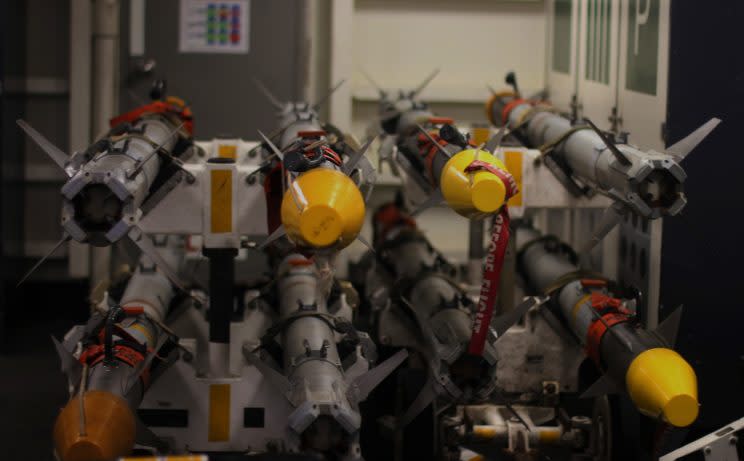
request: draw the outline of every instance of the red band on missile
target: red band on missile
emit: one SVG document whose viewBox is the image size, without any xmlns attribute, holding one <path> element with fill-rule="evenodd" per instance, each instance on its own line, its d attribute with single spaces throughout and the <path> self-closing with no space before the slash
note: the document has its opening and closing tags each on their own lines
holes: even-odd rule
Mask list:
<svg viewBox="0 0 744 461">
<path fill-rule="evenodd" d="M 374 227 L 374 232 L 375 236 L 374 241 L 375 244 L 381 244 L 387 238 L 387 234 L 394 229 L 400 227 L 404 227 L 410 229 L 416 229 L 417 227 L 415 220 L 405 213 L 394 203 L 390 203 L 383 206 L 374 214 L 372 219 Z"/>
<path fill-rule="evenodd" d="M 118 344 L 113 347 L 114 357 L 120 361 L 125 363 L 134 368 L 144 360 L 144 355 L 137 351 L 125 345 Z M 79 362 L 85 364 L 86 362 L 90 368 L 104 360 L 104 344 L 97 345 L 93 345 L 85 349 L 80 355 Z M 149 381 L 149 369 L 144 369 L 141 376 L 145 386 Z"/>
<path fill-rule="evenodd" d="M 525 103 L 528 103 L 528 101 L 524 99 L 515 99 L 510 102 L 506 104 L 502 110 L 502 124 L 507 125 L 509 115 L 512 109 L 518 105 Z"/>
<path fill-rule="evenodd" d="M 507 205 L 495 217 L 490 246 L 486 258 L 482 284 L 471 336 L 467 352 L 472 355 L 482 356 L 493 311 L 498 294 L 501 273 L 510 233 L 509 229 L 510 221 Z"/>
<path fill-rule="evenodd" d="M 446 117 L 430 117 L 428 121 L 432 124 L 435 125 L 453 124 L 454 123 L 454 119 Z"/>
<path fill-rule="evenodd" d="M 184 127 L 189 134 L 193 137 L 193 120 L 191 108 L 182 103 L 178 103 L 175 98 L 168 98 L 168 101 L 155 101 L 110 119 L 110 125 L 112 128 L 123 123 L 132 123 L 140 119 L 145 115 L 150 114 L 167 114 L 174 115 L 184 122 Z"/>
<path fill-rule="evenodd" d="M 602 338 L 608 330 L 608 328 L 620 323 L 628 322 L 628 316 L 617 312 L 612 312 L 602 315 L 603 322 L 597 319 L 590 325 L 587 331 L 585 351 L 588 356 L 599 366 L 601 366 L 600 347 Z"/>
<path fill-rule="evenodd" d="M 581 279 L 580 282 L 583 288 L 602 288 L 607 286 L 607 282 L 606 280 L 598 279 Z"/>
</svg>

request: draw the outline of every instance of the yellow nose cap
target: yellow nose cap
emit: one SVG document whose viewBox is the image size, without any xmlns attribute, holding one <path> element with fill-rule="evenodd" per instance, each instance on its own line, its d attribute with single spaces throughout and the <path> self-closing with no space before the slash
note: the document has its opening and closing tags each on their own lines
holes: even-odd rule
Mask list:
<svg viewBox="0 0 744 461">
<path fill-rule="evenodd" d="M 316 168 L 300 175 L 293 184 L 294 193 L 288 189 L 283 198 L 281 208 L 281 219 L 289 237 L 295 244 L 317 248 L 327 247 L 336 244 L 341 248 L 350 244 L 358 236 L 363 224 L 365 212 L 364 200 L 355 183 L 348 177 L 339 171 L 322 168 Z"/>
<path fill-rule="evenodd" d="M 107 461 L 129 454 L 134 446 L 135 438 L 135 421 L 134 416 L 126 402 L 122 398 L 108 392 L 100 391 L 89 391 L 84 394 L 83 405 L 85 416 L 84 433 L 81 435 L 81 425 L 79 396 L 75 397 L 65 406 L 55 422 L 54 431 L 54 439 L 56 451 L 62 461 Z"/>
<path fill-rule="evenodd" d="M 626 383 L 629 395 L 640 412 L 655 418 L 660 416 L 671 425 L 678 427 L 684 427 L 693 423 L 698 416 L 699 408 L 697 392 L 697 381 L 695 373 L 691 366 L 675 351 L 665 348 L 654 348 L 643 352 L 633 360 L 626 374 Z"/>
<path fill-rule="evenodd" d="M 473 149 L 466 149 L 452 156 L 443 168 L 440 178 L 440 187 L 446 202 L 454 211 L 468 218 L 480 218 L 495 212 L 501 208 L 505 202 L 506 188 L 503 182 L 499 177 L 488 171 L 482 170 L 467 174 L 465 170 L 476 158 L 506 172 L 506 166 L 498 159 L 486 151 Z"/>
<path fill-rule="evenodd" d="M 301 214 L 299 220 L 301 239 L 313 246 L 322 247 L 328 246 L 339 240 L 343 231 L 343 225 L 342 218 L 336 209 L 324 204 L 308 206 Z"/>
</svg>

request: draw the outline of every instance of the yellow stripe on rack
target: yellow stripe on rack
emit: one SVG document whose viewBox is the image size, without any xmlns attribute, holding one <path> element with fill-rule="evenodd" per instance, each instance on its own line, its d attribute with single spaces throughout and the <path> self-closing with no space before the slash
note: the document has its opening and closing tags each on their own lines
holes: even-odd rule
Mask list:
<svg viewBox="0 0 744 461">
<path fill-rule="evenodd" d="M 232 170 L 227 170 L 216 169 L 211 171 L 211 223 L 210 227 L 211 233 L 228 233 L 232 231 Z"/>
<path fill-rule="evenodd" d="M 209 413 L 208 440 L 211 442 L 229 441 L 230 437 L 230 384 L 211 384 L 209 392 Z"/>
</svg>

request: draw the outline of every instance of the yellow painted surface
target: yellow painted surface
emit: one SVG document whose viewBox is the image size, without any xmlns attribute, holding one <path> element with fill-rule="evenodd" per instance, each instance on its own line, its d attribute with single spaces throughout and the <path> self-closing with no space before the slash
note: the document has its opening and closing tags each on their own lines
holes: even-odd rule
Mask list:
<svg viewBox="0 0 744 461">
<path fill-rule="evenodd" d="M 626 386 L 631 399 L 640 412 L 653 418 L 662 418 L 673 426 L 684 427 L 693 423 L 697 417 L 699 410 L 696 375 L 691 366 L 675 351 L 665 348 L 653 348 L 643 352 L 633 359 L 626 373 Z"/>
<path fill-rule="evenodd" d="M 520 151 L 504 151 L 504 162 L 507 169 L 512 175 L 518 187 L 518 193 L 509 199 L 508 205 L 517 207 L 523 205 L 523 166 L 524 154 Z"/>
<path fill-rule="evenodd" d="M 336 245 L 341 249 L 353 242 L 361 230 L 364 221 L 365 209 L 364 200 L 355 183 L 340 171 L 322 168 L 316 168 L 300 175 L 285 193 L 281 207 L 281 219 L 289 238 L 298 245 L 319 248 Z"/>
<path fill-rule="evenodd" d="M 230 437 L 230 384 L 211 384 L 209 392 L 209 412 L 208 441 L 213 442 L 228 441 Z"/>
<path fill-rule="evenodd" d="M 237 157 L 237 145 L 218 145 L 218 157 L 223 158 L 227 158 L 235 160 Z"/>
<path fill-rule="evenodd" d="M 211 233 L 228 233 L 232 231 L 232 170 L 222 170 L 216 169 L 211 171 L 211 179 L 210 183 L 211 187 L 210 201 L 211 209 L 211 216 L 210 229 Z"/>
</svg>

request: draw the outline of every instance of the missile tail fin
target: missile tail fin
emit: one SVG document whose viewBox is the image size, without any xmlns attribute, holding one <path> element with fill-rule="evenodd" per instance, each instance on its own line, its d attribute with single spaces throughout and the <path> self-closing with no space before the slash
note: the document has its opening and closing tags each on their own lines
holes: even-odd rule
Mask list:
<svg viewBox="0 0 744 461">
<path fill-rule="evenodd" d="M 704 139 L 713 131 L 721 121 L 719 118 L 711 118 L 709 121 L 699 127 L 694 131 L 681 140 L 666 149 L 666 153 L 673 156 L 678 161 L 682 160 Z"/>
<path fill-rule="evenodd" d="M 620 392 L 620 390 L 615 382 L 608 377 L 607 375 L 603 375 L 584 392 L 580 397 L 582 399 L 592 398 L 610 394 L 616 394 Z"/>
<path fill-rule="evenodd" d="M 370 392 L 375 388 L 388 376 L 408 357 L 408 353 L 405 349 L 401 349 L 383 362 L 353 380 L 347 392 L 349 400 L 353 400 L 358 403 L 366 399 Z M 353 395 L 349 395 L 353 391 Z"/>
<path fill-rule="evenodd" d="M 69 156 L 53 144 L 49 140 L 23 120 L 19 118 L 16 122 L 21 129 L 53 160 L 62 170 L 66 172 L 67 176 L 71 176 L 66 170 L 66 165 L 69 160 Z"/>
<path fill-rule="evenodd" d="M 674 347 L 676 340 L 683 310 L 683 306 L 680 305 L 667 317 L 661 322 L 653 332 L 655 334 L 663 340 L 670 347 Z"/>
<path fill-rule="evenodd" d="M 26 273 L 18 283 L 16 286 L 16 288 L 22 284 L 50 257 L 65 243 L 66 243 L 72 239 L 69 235 L 65 235 L 61 240 L 57 242 L 51 250 L 34 264 Z"/>
</svg>

